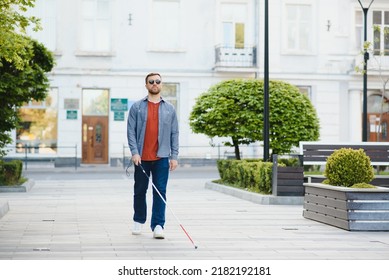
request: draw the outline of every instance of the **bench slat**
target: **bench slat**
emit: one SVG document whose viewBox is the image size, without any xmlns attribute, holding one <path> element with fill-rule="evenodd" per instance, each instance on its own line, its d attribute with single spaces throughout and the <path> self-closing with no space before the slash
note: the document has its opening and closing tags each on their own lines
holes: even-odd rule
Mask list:
<svg viewBox="0 0 389 280">
<path fill-rule="evenodd" d="M 327 159 L 334 151 L 342 148 L 363 149 L 370 158 L 372 165 L 389 165 L 389 143 L 374 143 L 368 142 L 361 144 L 338 144 L 324 143 L 304 142 L 300 142 L 300 153 L 303 157 L 303 161 L 304 165 L 321 165 L 325 164 Z"/>
</svg>

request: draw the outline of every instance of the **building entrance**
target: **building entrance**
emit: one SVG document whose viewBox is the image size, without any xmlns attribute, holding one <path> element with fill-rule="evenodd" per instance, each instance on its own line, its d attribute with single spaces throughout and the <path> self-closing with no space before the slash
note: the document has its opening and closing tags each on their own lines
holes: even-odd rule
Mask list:
<svg viewBox="0 0 389 280">
<path fill-rule="evenodd" d="M 108 163 L 108 117 L 94 116 L 83 116 L 82 133 L 82 163 L 92 164 L 101 163 Z"/>
<path fill-rule="evenodd" d="M 108 125 L 109 121 L 108 112 L 109 94 L 108 90 L 102 89 L 83 89 L 83 104 L 82 127 L 82 163 L 89 164 L 104 164 L 108 163 L 108 149 L 109 145 L 108 140 Z"/>
</svg>

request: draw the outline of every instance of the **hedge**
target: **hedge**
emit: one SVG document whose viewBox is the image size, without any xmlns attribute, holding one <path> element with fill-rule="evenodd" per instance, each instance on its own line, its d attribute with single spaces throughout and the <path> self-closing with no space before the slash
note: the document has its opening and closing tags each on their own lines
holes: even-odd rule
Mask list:
<svg viewBox="0 0 389 280">
<path fill-rule="evenodd" d="M 22 173 L 23 164 L 21 160 L 13 160 L 8 162 L 0 161 L 0 185 L 17 185 L 20 181 Z"/>
<path fill-rule="evenodd" d="M 218 160 L 217 165 L 220 177 L 222 182 L 241 188 L 249 190 L 255 192 L 267 194 L 271 194 L 272 190 L 272 168 L 273 164 L 269 162 L 263 162 L 259 160 Z"/>
</svg>

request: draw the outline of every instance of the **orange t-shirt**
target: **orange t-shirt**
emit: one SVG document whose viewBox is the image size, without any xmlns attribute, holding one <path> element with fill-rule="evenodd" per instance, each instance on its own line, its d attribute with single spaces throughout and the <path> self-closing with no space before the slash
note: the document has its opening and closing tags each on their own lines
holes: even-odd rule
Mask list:
<svg viewBox="0 0 389 280">
<path fill-rule="evenodd" d="M 148 101 L 148 112 L 146 126 L 145 136 L 142 154 L 142 160 L 149 161 L 156 160 L 158 159 L 157 155 L 158 147 L 158 118 L 159 106 L 160 102 L 155 103 Z"/>
</svg>

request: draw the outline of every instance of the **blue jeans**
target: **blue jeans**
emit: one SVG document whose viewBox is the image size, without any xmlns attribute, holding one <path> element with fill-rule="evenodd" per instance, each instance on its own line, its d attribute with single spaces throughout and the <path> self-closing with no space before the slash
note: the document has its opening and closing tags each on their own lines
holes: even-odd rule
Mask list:
<svg viewBox="0 0 389 280">
<path fill-rule="evenodd" d="M 142 224 L 146 223 L 147 215 L 146 195 L 149 183 L 149 179 L 145 175 L 140 167 L 135 165 L 135 169 L 134 178 L 135 182 L 134 187 L 134 201 L 133 205 L 134 209 L 134 213 L 133 220 Z M 169 173 L 169 158 L 162 158 L 155 161 L 142 161 L 142 166 L 146 173 L 152 180 L 152 181 L 166 202 L 166 190 Z M 153 186 L 153 198 L 151 222 L 151 229 L 153 230 L 159 224 L 163 229 L 165 222 L 165 215 L 166 205 L 154 188 Z"/>
</svg>

